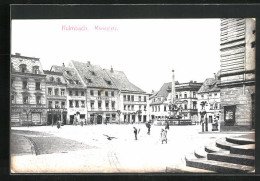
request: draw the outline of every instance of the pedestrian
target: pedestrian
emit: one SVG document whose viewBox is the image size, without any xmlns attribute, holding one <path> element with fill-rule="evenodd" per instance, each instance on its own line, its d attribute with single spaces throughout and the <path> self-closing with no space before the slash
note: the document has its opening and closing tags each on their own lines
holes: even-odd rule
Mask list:
<svg viewBox="0 0 260 181">
<path fill-rule="evenodd" d="M 161 131 L 161 141 L 163 145 L 163 142 L 166 142 L 167 145 L 167 131 L 163 129 Z"/>
<path fill-rule="evenodd" d="M 165 124 L 165 130 L 169 130 L 169 123 L 166 119 Z"/>
<path fill-rule="evenodd" d="M 61 123 L 58 119 L 57 123 L 57 127 L 58 129 L 61 128 Z"/>
<path fill-rule="evenodd" d="M 82 118 L 80 121 L 80 124 L 83 128 L 83 123 L 84 125 Z"/>
<path fill-rule="evenodd" d="M 148 123 L 147 121 L 146 126 L 148 129 L 148 130 L 147 134 L 150 135 L 150 133 L 151 125 L 149 121 Z"/>
<path fill-rule="evenodd" d="M 137 140 L 137 136 L 138 132 L 136 128 L 134 127 L 133 126 L 134 130 L 135 140 Z"/>
</svg>

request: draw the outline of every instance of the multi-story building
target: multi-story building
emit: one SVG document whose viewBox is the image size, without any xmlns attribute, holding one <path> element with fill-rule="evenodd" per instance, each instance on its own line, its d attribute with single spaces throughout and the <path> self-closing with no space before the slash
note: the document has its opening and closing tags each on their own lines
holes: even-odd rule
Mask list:
<svg viewBox="0 0 260 181">
<path fill-rule="evenodd" d="M 47 70 L 43 72 L 46 76 L 46 88 L 47 108 L 47 125 L 55 124 L 60 120 L 64 123 L 62 124 L 67 124 L 67 98 L 66 83 L 62 72 L 58 72 L 48 71 Z"/>
<path fill-rule="evenodd" d="M 206 79 L 201 87 L 198 92 L 198 112 L 204 111 L 202 109 L 204 103 L 205 105 L 204 109 L 206 112 L 204 118 L 206 117 L 208 121 L 208 123 L 213 123 L 213 119 L 220 114 L 220 105 L 221 107 L 220 100 L 220 89 L 217 85 L 217 76 L 214 77 L 216 78 L 208 78 Z M 201 120 L 201 115 L 199 114 L 199 120 Z"/>
<path fill-rule="evenodd" d="M 63 64 L 62 66 L 58 66 L 54 65 L 51 67 L 51 71 L 58 72 L 62 72 L 62 73 L 67 85 L 67 124 L 73 124 L 74 119 L 76 116 L 77 120 L 83 120 L 87 119 L 86 95 L 86 88 L 82 81 L 81 80 L 77 72 L 74 68 L 68 67 L 67 67 Z"/>
<path fill-rule="evenodd" d="M 45 76 L 39 58 L 29 57 L 21 55 L 17 53 L 15 55 L 11 55 L 11 125 L 42 125 L 46 124 L 46 104 L 45 89 L 46 89 Z"/>
<path fill-rule="evenodd" d="M 118 119 L 118 112 L 119 108 L 118 101 L 118 90 L 116 86 L 107 74 L 101 67 L 97 65 L 93 65 L 89 62 L 85 63 L 76 61 L 71 61 L 69 66 L 73 67 L 78 74 L 80 78 L 83 85 L 87 87 L 87 98 L 88 122 L 100 124 L 107 122 L 116 122 Z"/>
<path fill-rule="evenodd" d="M 221 118 L 220 127 L 221 131 L 226 130 L 247 130 L 254 128 L 255 116 L 254 118 L 255 110 L 255 41 L 255 19 L 251 18 L 243 19 L 240 18 L 236 19 L 221 19 L 221 42 L 220 46 L 221 64 L 220 83 L 217 85 L 220 87 L 221 111 Z"/>
<path fill-rule="evenodd" d="M 110 70 L 105 70 L 106 72 L 112 80 L 113 83 L 115 84 L 119 91 L 118 98 L 118 108 L 121 112 L 118 112 L 120 116 L 120 121 L 125 123 L 126 122 L 147 122 L 149 118 L 149 103 L 148 105 L 149 94 L 144 91 L 130 82 L 124 72 L 115 70 L 114 71 L 112 67 Z"/>
</svg>

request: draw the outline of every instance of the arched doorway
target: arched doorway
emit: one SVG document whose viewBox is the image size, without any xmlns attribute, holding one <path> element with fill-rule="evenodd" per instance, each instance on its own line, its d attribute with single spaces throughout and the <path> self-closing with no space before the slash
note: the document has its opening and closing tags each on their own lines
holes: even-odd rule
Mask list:
<svg viewBox="0 0 260 181">
<path fill-rule="evenodd" d="M 102 124 L 102 115 L 98 115 L 97 118 L 97 124 Z"/>
</svg>

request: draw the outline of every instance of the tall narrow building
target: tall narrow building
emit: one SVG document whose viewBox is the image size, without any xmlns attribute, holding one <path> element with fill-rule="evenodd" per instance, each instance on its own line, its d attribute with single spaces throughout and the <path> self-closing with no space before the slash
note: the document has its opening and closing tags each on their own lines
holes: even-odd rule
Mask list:
<svg viewBox="0 0 260 181">
<path fill-rule="evenodd" d="M 220 81 L 219 85 L 221 94 L 221 118 L 220 127 L 221 131 L 230 130 L 248 130 L 254 128 L 254 115 L 255 83 L 255 19 L 251 18 L 245 19 L 221 19 L 221 42 L 220 46 L 221 64 L 221 68 Z"/>
</svg>

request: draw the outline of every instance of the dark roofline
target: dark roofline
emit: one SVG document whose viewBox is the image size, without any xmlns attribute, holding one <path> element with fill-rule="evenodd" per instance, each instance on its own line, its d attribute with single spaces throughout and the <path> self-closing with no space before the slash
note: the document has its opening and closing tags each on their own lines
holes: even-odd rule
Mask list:
<svg viewBox="0 0 260 181">
<path fill-rule="evenodd" d="M 64 74 L 61 72 L 55 72 L 47 70 L 43 70 L 44 74 L 57 75 L 63 76 L 62 75 Z"/>
<path fill-rule="evenodd" d="M 16 55 L 11 54 L 11 57 L 24 58 L 28 59 L 32 59 L 39 60 L 41 58 L 30 57 L 26 56 Z"/>
</svg>

